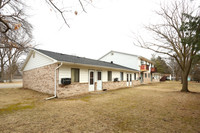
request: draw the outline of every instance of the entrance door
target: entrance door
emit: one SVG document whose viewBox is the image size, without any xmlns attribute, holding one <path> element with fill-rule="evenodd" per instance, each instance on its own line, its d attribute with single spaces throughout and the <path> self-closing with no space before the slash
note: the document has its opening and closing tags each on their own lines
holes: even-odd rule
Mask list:
<svg viewBox="0 0 200 133">
<path fill-rule="evenodd" d="M 132 88 L 132 74 L 130 74 L 130 85 Z"/>
<path fill-rule="evenodd" d="M 127 86 L 129 86 L 129 74 L 127 74 Z"/>
<path fill-rule="evenodd" d="M 141 83 L 143 83 L 143 72 L 141 72 Z"/>
<path fill-rule="evenodd" d="M 94 70 L 89 70 L 89 91 L 94 91 Z"/>
<path fill-rule="evenodd" d="M 97 73 L 97 90 L 102 90 L 102 73 L 103 72 L 99 71 Z"/>
</svg>

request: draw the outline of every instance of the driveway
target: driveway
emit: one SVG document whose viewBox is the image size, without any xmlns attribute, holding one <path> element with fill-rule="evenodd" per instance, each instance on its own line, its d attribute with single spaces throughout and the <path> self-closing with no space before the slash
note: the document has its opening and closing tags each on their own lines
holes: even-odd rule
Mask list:
<svg viewBox="0 0 200 133">
<path fill-rule="evenodd" d="M 16 82 L 12 83 L 0 83 L 0 89 L 7 88 L 21 88 L 23 86 L 22 83 L 23 82 Z"/>
</svg>

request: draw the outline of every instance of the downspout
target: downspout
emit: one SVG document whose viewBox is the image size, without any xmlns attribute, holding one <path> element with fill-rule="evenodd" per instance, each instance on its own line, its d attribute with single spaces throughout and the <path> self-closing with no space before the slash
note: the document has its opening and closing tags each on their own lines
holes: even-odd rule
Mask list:
<svg viewBox="0 0 200 133">
<path fill-rule="evenodd" d="M 48 100 L 58 97 L 57 96 L 57 69 L 58 69 L 62 66 L 63 62 L 61 62 L 61 64 L 57 67 L 55 69 L 55 75 L 54 79 L 55 77 L 54 81 L 55 79 L 54 92 L 54 96 L 53 96 L 45 99 Z"/>
</svg>

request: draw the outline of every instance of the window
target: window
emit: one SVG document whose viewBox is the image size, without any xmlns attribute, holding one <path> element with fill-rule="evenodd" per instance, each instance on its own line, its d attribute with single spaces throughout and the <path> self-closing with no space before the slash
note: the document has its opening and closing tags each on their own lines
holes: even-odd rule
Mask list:
<svg viewBox="0 0 200 133">
<path fill-rule="evenodd" d="M 145 73 L 145 78 L 147 78 L 147 73 Z"/>
<path fill-rule="evenodd" d="M 130 74 L 130 81 L 132 81 L 132 74 Z"/>
<path fill-rule="evenodd" d="M 148 78 L 150 78 L 150 73 L 148 73 Z"/>
<path fill-rule="evenodd" d="M 90 85 L 93 85 L 94 83 L 94 72 L 92 70 L 90 73 Z"/>
<path fill-rule="evenodd" d="M 129 75 L 127 73 L 127 83 L 129 80 Z"/>
<path fill-rule="evenodd" d="M 97 79 L 100 80 L 101 80 L 101 72 L 98 72 L 97 75 Z"/>
<path fill-rule="evenodd" d="M 136 73 L 134 73 L 134 80 L 136 80 Z"/>
<path fill-rule="evenodd" d="M 71 82 L 79 82 L 79 69 L 73 68 L 71 70 Z"/>
<path fill-rule="evenodd" d="M 108 81 L 112 81 L 112 71 L 108 71 Z"/>
<path fill-rule="evenodd" d="M 123 72 L 120 72 L 120 81 L 123 81 Z"/>
</svg>

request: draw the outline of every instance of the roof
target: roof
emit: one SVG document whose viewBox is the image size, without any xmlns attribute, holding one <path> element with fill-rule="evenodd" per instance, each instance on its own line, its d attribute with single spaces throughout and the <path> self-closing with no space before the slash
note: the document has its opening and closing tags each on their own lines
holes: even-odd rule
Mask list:
<svg viewBox="0 0 200 133">
<path fill-rule="evenodd" d="M 153 64 L 155 63 L 150 60 L 144 57 L 137 55 L 126 53 L 115 51 L 112 50 L 100 58 L 99 59 L 99 60 L 111 53 L 117 53 L 125 55 L 134 56 L 140 58 L 140 59 L 148 62 Z"/>
<path fill-rule="evenodd" d="M 106 67 L 118 69 L 123 69 L 131 71 L 137 71 L 139 70 L 132 69 L 127 67 L 112 63 L 103 61 L 96 60 L 83 57 L 81 57 L 70 55 L 54 52 L 49 51 L 45 50 L 37 49 L 33 49 L 39 52 L 56 60 L 62 62 L 66 62 L 80 64 L 88 65 L 97 66 Z"/>
<path fill-rule="evenodd" d="M 140 59 L 144 61 L 146 61 L 150 63 L 155 64 L 154 62 L 144 57 L 140 56 L 139 57 Z"/>
</svg>

